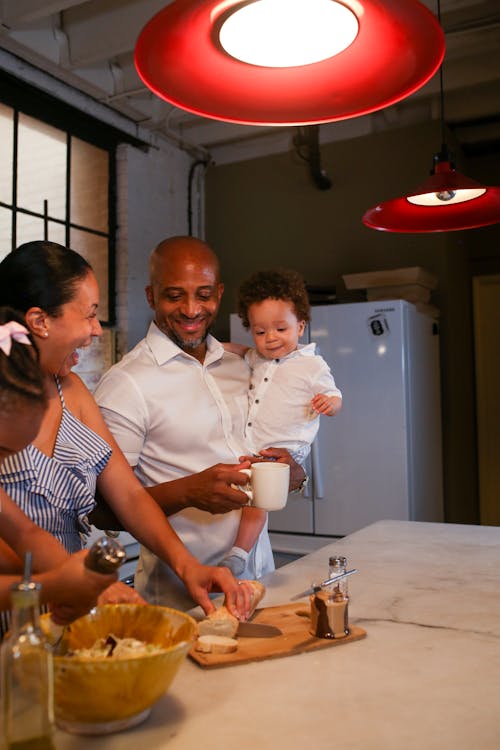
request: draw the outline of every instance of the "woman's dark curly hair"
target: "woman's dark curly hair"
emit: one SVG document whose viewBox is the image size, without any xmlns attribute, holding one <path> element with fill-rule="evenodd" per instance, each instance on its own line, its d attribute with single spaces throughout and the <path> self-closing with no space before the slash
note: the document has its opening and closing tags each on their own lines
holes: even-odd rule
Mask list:
<svg viewBox="0 0 500 750">
<path fill-rule="evenodd" d="M 310 305 L 303 277 L 298 272 L 288 269 L 275 269 L 255 273 L 241 284 L 238 294 L 238 314 L 245 328 L 249 328 L 248 310 L 250 305 L 269 299 L 283 300 L 291 302 L 294 308 L 294 313 L 299 321 L 310 321 Z"/>
<path fill-rule="evenodd" d="M 45 407 L 47 403 L 47 397 L 44 385 L 44 378 L 39 363 L 38 350 L 32 336 L 26 331 L 32 346 L 13 340 L 10 352 L 8 356 L 0 349 L 0 411 L 10 413 L 14 411 L 20 403 L 27 404 L 33 407 Z M 14 321 L 26 327 L 25 320 L 21 314 L 7 306 L 0 306 L 0 325 Z"/>
</svg>

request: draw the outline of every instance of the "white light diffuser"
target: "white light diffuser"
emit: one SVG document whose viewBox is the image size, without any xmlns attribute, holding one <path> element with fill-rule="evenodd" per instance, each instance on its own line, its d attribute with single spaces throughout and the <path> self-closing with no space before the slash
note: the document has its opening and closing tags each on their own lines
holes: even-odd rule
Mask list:
<svg viewBox="0 0 500 750">
<path fill-rule="evenodd" d="M 428 206 L 441 206 L 444 204 L 448 205 L 466 202 L 481 196 L 486 192 L 486 188 L 478 188 L 476 189 L 468 189 L 444 190 L 441 192 L 431 192 L 418 195 L 407 196 L 407 201 L 415 205 Z"/>
<path fill-rule="evenodd" d="M 348 7 L 334 0 L 307 0 L 306 10 L 303 0 L 260 0 L 238 8 L 223 22 L 219 35 L 220 44 L 229 55 L 243 62 L 257 66 L 280 68 L 302 66 L 322 61 L 338 54 L 350 46 L 358 34 L 359 26 L 356 16 Z"/>
</svg>

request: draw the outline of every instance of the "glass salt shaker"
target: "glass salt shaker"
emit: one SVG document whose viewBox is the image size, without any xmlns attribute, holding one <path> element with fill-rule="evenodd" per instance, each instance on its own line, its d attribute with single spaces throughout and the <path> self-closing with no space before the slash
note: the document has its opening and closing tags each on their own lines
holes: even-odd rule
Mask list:
<svg viewBox="0 0 500 750">
<path fill-rule="evenodd" d="M 347 558 L 338 554 L 338 556 L 329 556 L 329 578 L 347 572 Z M 348 582 L 347 577 L 337 581 L 331 585 L 332 590 L 337 590 L 342 593 L 343 597 L 347 599 L 348 597 Z"/>
</svg>

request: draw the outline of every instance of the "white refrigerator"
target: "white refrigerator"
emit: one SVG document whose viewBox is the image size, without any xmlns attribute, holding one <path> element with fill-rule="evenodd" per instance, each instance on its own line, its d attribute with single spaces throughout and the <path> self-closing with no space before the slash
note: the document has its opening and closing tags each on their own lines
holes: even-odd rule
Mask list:
<svg viewBox="0 0 500 750">
<path fill-rule="evenodd" d="M 268 514 L 271 531 L 310 535 L 343 536 L 378 520 L 389 519 L 439 522 L 443 519 L 441 417 L 438 325 L 433 319 L 417 311 L 413 304 L 400 300 L 323 305 L 311 307 L 311 321 L 303 342 L 316 341 L 320 353 L 329 364 L 343 396 L 343 410 L 334 417 L 321 417 L 320 428 L 308 461 L 308 469 L 311 479 L 305 497 L 291 494 L 284 510 Z M 251 335 L 242 327 L 239 317 L 233 313 L 230 322 L 232 341 L 251 343 Z"/>
</svg>

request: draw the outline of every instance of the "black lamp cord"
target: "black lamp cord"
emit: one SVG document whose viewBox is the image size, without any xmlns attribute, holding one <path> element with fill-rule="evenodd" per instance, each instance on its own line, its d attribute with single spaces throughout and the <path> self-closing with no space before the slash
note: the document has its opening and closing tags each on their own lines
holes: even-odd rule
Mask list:
<svg viewBox="0 0 500 750">
<path fill-rule="evenodd" d="M 440 93 L 440 116 L 441 138 L 441 152 L 434 157 L 434 162 L 439 161 L 444 161 L 451 162 L 452 156 L 449 151 L 446 143 L 445 122 L 444 86 L 443 79 L 443 72 L 444 58 L 439 69 Z M 441 9 L 440 0 L 437 0 L 437 17 L 440 25 L 442 28 L 441 17 Z"/>
<path fill-rule="evenodd" d="M 192 198 L 193 182 L 195 171 L 197 167 L 203 165 L 204 169 L 206 169 L 210 163 L 210 159 L 198 159 L 192 163 L 189 171 L 188 182 L 188 235 L 192 237 L 193 225 L 193 215 Z"/>
</svg>

